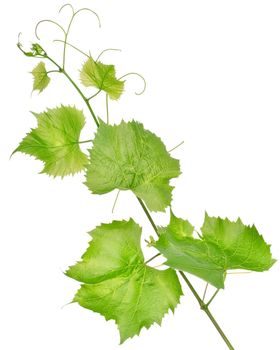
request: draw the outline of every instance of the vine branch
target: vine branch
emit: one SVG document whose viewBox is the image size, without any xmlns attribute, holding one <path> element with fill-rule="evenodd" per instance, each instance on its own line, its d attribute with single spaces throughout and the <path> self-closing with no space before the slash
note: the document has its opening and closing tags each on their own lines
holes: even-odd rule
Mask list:
<svg viewBox="0 0 280 350">
<path fill-rule="evenodd" d="M 157 236 L 159 237 L 159 233 L 157 227 L 152 218 L 150 214 L 143 201 L 138 197 L 136 197 L 142 208 L 151 224 Z"/>
<path fill-rule="evenodd" d="M 53 59 L 40 47 L 42 49 L 42 53 L 37 53 L 32 57 L 41 57 L 47 59 L 55 65 L 58 70 L 58 72 L 64 74 L 65 76 L 73 86 L 84 101 L 89 110 L 90 114 L 91 114 L 97 127 L 99 127 L 99 122 L 89 102 L 89 100 L 97 94 L 87 99 L 79 87 L 66 71 L 65 69 L 66 57 L 66 48 L 68 44 L 76 49 L 77 48 L 67 42 L 68 36 L 74 19 L 76 15 L 82 11 L 89 11 L 96 15 L 99 22 L 99 26 L 101 26 L 99 17 L 95 12 L 87 8 L 83 8 L 75 12 L 73 7 L 69 4 L 65 4 L 60 10 L 61 12 L 65 7 L 70 6 L 72 10 L 72 15 L 66 31 L 62 26 L 56 22 L 51 20 L 43 20 L 37 23 L 35 30 L 35 33 L 38 39 L 37 29 L 39 25 L 44 22 L 49 22 L 54 24 L 62 30 L 64 34 L 64 46 L 63 53 L 62 66 L 60 65 Z M 209 318 L 227 345 L 230 350 L 234 350 L 234 349 L 230 342 L 213 316 L 209 309 L 209 306 L 219 291 L 218 289 L 211 298 L 207 304 L 204 301 L 206 290 L 205 291 L 203 299 L 201 299 L 197 292 L 183 271 L 179 271 L 179 273 L 185 282 L 196 299 L 201 308 L 206 314 Z M 158 229 L 149 211 L 144 203 L 140 198 L 136 196 L 137 199 L 144 212 L 157 236 L 159 236 Z M 144 88 L 142 92 L 137 94 L 141 94 L 145 91 L 146 87 L 146 81 L 140 74 L 136 73 L 129 73 L 118 79 L 121 79 L 129 75 L 136 75 L 142 78 L 144 82 Z M 106 95 L 106 99 L 107 121 L 109 124 L 108 103 L 108 95 Z M 148 262 L 152 261 L 156 257 L 160 255 L 160 253 L 146 261 Z M 17 44 L 20 50 L 27 55 L 28 53 L 24 52 L 20 44 Z M 80 143 L 91 142 L 91 140 L 81 141 Z M 102 55 L 106 50 L 100 54 L 98 58 Z M 179 145 L 174 148 L 175 150 Z M 82 51 L 78 49 L 82 53 Z"/>
<path fill-rule="evenodd" d="M 89 110 L 89 111 L 92 116 L 97 127 L 99 127 L 99 122 L 88 100 L 85 96 L 81 90 L 78 86 L 66 71 L 64 68 L 59 65 L 59 64 L 46 54 L 47 55 L 42 56 L 42 57 L 47 59 L 55 65 L 58 69 L 60 73 L 64 74 L 82 98 L 87 106 Z"/>
<path fill-rule="evenodd" d="M 227 345 L 230 350 L 234 350 L 234 348 L 219 325 L 210 311 L 207 304 L 205 304 L 196 291 L 189 280 L 186 276 L 182 271 L 179 271 L 180 274 L 184 280 L 195 297 L 199 304 L 201 309 L 204 311 L 211 321 Z"/>
</svg>

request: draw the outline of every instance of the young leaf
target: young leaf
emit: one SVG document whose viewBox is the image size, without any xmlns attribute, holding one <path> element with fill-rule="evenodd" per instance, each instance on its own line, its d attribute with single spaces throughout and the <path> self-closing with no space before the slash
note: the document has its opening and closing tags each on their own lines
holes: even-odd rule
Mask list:
<svg viewBox="0 0 280 350">
<path fill-rule="evenodd" d="M 115 189 L 126 190 L 131 190 L 139 197 L 144 200 L 149 209 L 153 211 L 163 211 L 171 202 L 171 194 L 173 187 L 168 184 L 170 179 L 180 175 L 179 161 L 170 156 L 161 140 L 155 135 L 149 131 L 145 130 L 142 124 L 134 121 L 127 123 L 123 121 L 119 125 L 109 126 L 100 120 L 100 126 L 97 132 L 90 154 L 90 162 L 87 168 L 86 179 L 86 184 L 91 191 L 96 194 L 102 194 L 107 193 Z"/>
<path fill-rule="evenodd" d="M 99 61 L 95 61 L 90 57 L 84 64 L 80 73 L 80 78 L 82 83 L 87 87 L 92 86 L 97 88 L 106 92 L 112 100 L 118 100 L 123 92 L 124 86 L 124 82 L 116 78 L 116 74 L 114 65 L 105 65 Z"/>
<path fill-rule="evenodd" d="M 33 114 L 37 119 L 38 125 L 36 129 L 32 129 L 22 141 L 18 147 L 13 153 L 20 152 L 31 155 L 45 163 L 42 173 L 44 173 L 55 176 L 63 176 L 79 172 L 84 169 L 88 161 L 87 156 L 80 150 L 79 143 L 79 139 L 80 133 L 85 123 L 83 112 L 73 107 L 60 106 L 59 108 L 51 109 L 39 114 Z"/>
<path fill-rule="evenodd" d="M 176 218 L 171 213 L 171 221 L 168 227 L 160 229 L 160 238 L 155 244 L 156 248 L 167 258 L 166 264 L 174 268 L 186 271 L 203 279 L 217 288 L 224 288 L 224 280 L 226 271 L 233 269 L 242 269 L 256 271 L 263 271 L 267 270 L 273 265 L 275 261 L 271 256 L 270 247 L 258 232 L 255 226 L 245 226 L 239 218 L 235 223 L 225 219 L 210 217 L 206 214 L 204 223 L 201 229 L 202 235 L 201 239 L 196 239 L 192 237 L 193 228 L 186 220 L 184 229 L 181 221 L 176 224 L 176 220 L 181 220 Z"/>
<path fill-rule="evenodd" d="M 42 92 L 48 85 L 50 81 L 50 79 L 46 70 L 44 62 L 40 62 L 32 71 L 31 73 L 32 73 L 34 79 L 33 86 L 33 91 L 36 90 L 37 90 L 40 92 Z"/>
<path fill-rule="evenodd" d="M 32 43 L 31 49 L 33 53 L 34 56 L 42 56 L 46 55 L 46 52 L 45 51 L 40 44 L 36 43 Z"/>
<path fill-rule="evenodd" d="M 101 314 L 108 320 L 112 319 L 116 321 L 120 334 L 121 342 L 140 333 L 143 327 L 149 328 L 155 322 L 160 324 L 164 315 L 169 309 L 174 310 L 179 301 L 182 291 L 177 275 L 173 269 L 160 270 L 150 267 L 145 264 L 140 245 L 141 229 L 131 218 L 129 221 L 115 221 L 110 224 L 102 224 L 90 233 L 93 238 L 86 252 L 82 257 L 82 261 L 71 267 L 65 274 L 83 283 L 74 298 L 75 302 L 88 309 Z"/>
</svg>

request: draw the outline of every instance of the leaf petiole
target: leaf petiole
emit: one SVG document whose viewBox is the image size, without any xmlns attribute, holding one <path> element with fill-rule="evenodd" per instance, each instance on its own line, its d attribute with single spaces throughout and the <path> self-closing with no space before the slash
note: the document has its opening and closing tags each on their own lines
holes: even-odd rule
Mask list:
<svg viewBox="0 0 280 350">
<path fill-rule="evenodd" d="M 162 254 L 160 253 L 159 253 L 155 255 L 146 261 L 145 260 L 145 264 L 146 264 L 152 261 L 156 258 Z"/>
<path fill-rule="evenodd" d="M 97 92 L 88 98 L 86 99 L 89 101 L 98 95 L 102 90 L 100 88 Z"/>
<path fill-rule="evenodd" d="M 48 73 L 46 74 L 53 73 L 61 73 L 61 71 L 59 70 L 51 70 L 46 72 Z"/>
<path fill-rule="evenodd" d="M 81 144 L 86 143 L 93 142 L 93 140 L 86 140 L 84 141 L 80 141 L 77 143 Z"/>
<path fill-rule="evenodd" d="M 221 289 L 217 289 L 213 295 L 207 303 L 207 305 L 206 303 L 207 307 L 209 306 L 216 296 L 220 290 Z"/>
</svg>

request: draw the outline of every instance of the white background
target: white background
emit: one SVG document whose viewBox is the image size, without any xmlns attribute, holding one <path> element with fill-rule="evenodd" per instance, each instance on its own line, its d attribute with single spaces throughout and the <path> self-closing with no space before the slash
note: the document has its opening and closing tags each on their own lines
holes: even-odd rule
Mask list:
<svg viewBox="0 0 280 350">
<path fill-rule="evenodd" d="M 73 25 L 70 41 L 95 55 L 105 48 L 121 48 L 123 53 L 113 52 L 104 55 L 104 63 L 115 63 L 119 75 L 132 71 L 142 73 L 147 81 L 147 90 L 143 96 L 137 97 L 133 92 L 142 88 L 141 80 L 131 78 L 127 81 L 126 92 L 119 103 L 110 103 L 111 121 L 128 120 L 134 118 L 143 122 L 147 128 L 157 133 L 170 149 L 184 139 L 185 143 L 172 154 L 181 160 L 183 175 L 175 181 L 173 207 L 177 215 L 187 218 L 199 228 L 202 223 L 205 209 L 211 215 L 227 216 L 234 221 L 239 215 L 246 224 L 254 223 L 272 247 L 274 258 L 280 258 L 279 205 L 280 191 L 279 138 L 280 94 L 280 1 L 219 0 L 173 1 L 86 0 L 72 2 L 75 7 L 89 6 L 100 14 L 103 27 L 99 30 L 95 19 L 89 14 L 83 14 Z M 18 153 L 10 161 L 8 157 L 28 130 L 36 124 L 29 110 L 40 112 L 46 107 L 54 107 L 61 103 L 74 104 L 86 112 L 88 123 L 82 137 L 91 138 L 95 127 L 79 96 L 63 77 L 53 75 L 51 85 L 41 94 L 34 93 L 31 100 L 32 78 L 28 73 L 38 61 L 23 56 L 16 48 L 17 33 L 23 31 L 22 40 L 26 48 L 34 39 L 33 28 L 37 21 L 44 18 L 53 18 L 64 22 L 70 12 L 56 15 L 62 1 L 10 1 L 1 4 L 1 190 L 1 237 L 0 254 L 1 272 L 0 305 L 1 329 L 0 348 L 4 350 L 95 349 L 118 350 L 118 333 L 113 321 L 107 322 L 102 317 L 76 305 L 63 306 L 70 302 L 79 284 L 64 276 L 63 271 L 77 260 L 86 249 L 89 236 L 85 233 L 102 222 L 132 217 L 143 226 L 143 234 L 146 238 L 153 232 L 132 194 L 122 192 L 113 215 L 111 209 L 116 193 L 93 197 L 82 183 L 84 179 L 83 174 L 61 180 L 37 174 L 43 168 L 40 162 Z M 269 272 L 229 276 L 224 289 L 213 303 L 212 311 L 237 350 L 280 350 L 279 321 L 280 266 L 278 262 Z M 184 285 L 185 294 L 175 313 L 164 318 L 162 327 L 154 326 L 121 346 L 121 350 L 163 349 L 222 350 L 227 348 L 211 323 L 199 308 L 194 298 Z M 61 44 L 52 44 L 52 38 L 63 38 L 55 27 L 46 24 L 38 29 L 48 53 L 60 60 Z M 83 57 L 69 49 L 67 64 L 76 81 Z M 92 105 L 99 116 L 105 116 L 104 96 L 100 96 Z M 168 214 L 153 214 L 157 224 L 167 223 Z M 203 291 L 204 283 L 191 277 L 199 292 Z M 152 256 L 153 251 L 146 251 L 146 257 Z"/>
</svg>

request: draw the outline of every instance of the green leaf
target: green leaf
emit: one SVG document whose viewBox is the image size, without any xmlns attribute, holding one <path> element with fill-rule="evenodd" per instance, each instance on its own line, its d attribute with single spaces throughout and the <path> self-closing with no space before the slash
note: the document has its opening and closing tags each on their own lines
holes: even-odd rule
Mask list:
<svg viewBox="0 0 280 350">
<path fill-rule="evenodd" d="M 80 73 L 81 82 L 87 87 L 93 86 L 97 88 L 106 92 L 112 100 L 118 100 L 123 92 L 124 88 L 124 82 L 116 78 L 116 74 L 114 65 L 105 65 L 99 61 L 95 61 L 90 57 L 84 64 Z"/>
<path fill-rule="evenodd" d="M 180 218 L 177 225 L 172 213 L 170 225 L 160 230 L 160 238 L 155 244 L 156 248 L 167 258 L 166 264 L 171 267 L 191 273 L 203 279 L 218 288 L 224 288 L 224 282 L 226 271 L 234 269 L 242 269 L 254 271 L 263 271 L 267 270 L 273 265 L 275 261 L 271 256 L 270 247 L 258 232 L 255 226 L 245 226 L 239 218 L 235 223 L 225 219 L 210 217 L 206 214 L 204 223 L 201 229 L 202 235 L 200 239 L 196 239 L 190 235 L 192 226 L 185 220 L 185 229 Z"/>
<path fill-rule="evenodd" d="M 18 147 L 13 153 L 18 151 L 27 154 L 31 155 L 45 163 L 42 173 L 44 173 L 55 176 L 63 176 L 76 173 L 82 171 L 88 162 L 87 156 L 80 150 L 79 141 L 80 133 L 85 123 L 83 112 L 73 107 L 62 106 L 54 109 L 48 109 L 45 112 L 38 114 L 33 113 L 37 119 L 38 125 L 36 129 L 32 129 L 22 141 Z"/>
<path fill-rule="evenodd" d="M 32 73 L 34 79 L 33 86 L 33 91 L 35 90 L 39 90 L 39 92 L 42 92 L 48 85 L 50 81 L 50 79 L 46 70 L 44 62 L 40 62 L 32 71 L 31 73 Z"/>
<path fill-rule="evenodd" d="M 40 44 L 36 43 L 33 43 L 31 47 L 31 49 L 33 53 L 34 56 L 38 56 L 38 55 L 42 56 L 46 55 L 46 53 Z"/>
<path fill-rule="evenodd" d="M 127 221 L 115 221 L 110 224 L 102 224 L 90 233 L 93 238 L 86 252 L 82 257 L 82 261 L 71 267 L 65 274 L 83 283 L 73 300 L 86 308 L 99 313 L 109 320 L 114 319 L 118 326 L 122 343 L 128 338 L 139 334 L 143 327 L 149 328 L 155 322 L 160 324 L 164 315 L 169 309 L 174 310 L 179 301 L 182 291 L 177 275 L 173 269 L 160 270 L 150 267 L 145 264 L 140 244 L 141 232 L 141 227 L 131 219 Z"/>
<path fill-rule="evenodd" d="M 134 121 L 126 123 L 122 120 L 121 124 L 112 126 L 100 121 L 100 125 L 93 143 L 93 147 L 90 152 L 90 162 L 87 168 L 86 179 L 86 184 L 93 194 L 102 194 L 107 193 L 115 189 L 126 190 L 131 190 L 144 201 L 150 210 L 155 211 L 163 211 L 171 202 L 172 196 L 171 194 L 173 187 L 168 184 L 170 179 L 180 175 L 179 161 L 170 156 L 161 140 L 155 135 L 149 131 L 145 130 L 142 124 Z"/>
</svg>

